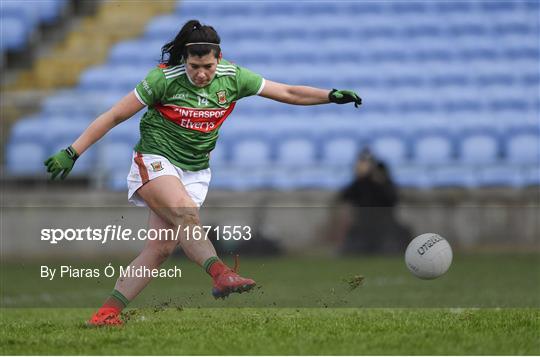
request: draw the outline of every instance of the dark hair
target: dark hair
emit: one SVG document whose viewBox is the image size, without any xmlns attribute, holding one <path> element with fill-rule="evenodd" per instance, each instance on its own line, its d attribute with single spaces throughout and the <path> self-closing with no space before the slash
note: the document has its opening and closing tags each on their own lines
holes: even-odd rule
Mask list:
<svg viewBox="0 0 540 357">
<path fill-rule="evenodd" d="M 191 20 L 186 22 L 174 39 L 173 41 L 169 42 L 162 47 L 161 63 L 171 66 L 182 64 L 189 55 L 193 55 L 201 57 L 206 55 L 212 51 L 217 59 L 221 53 L 220 44 L 221 39 L 213 27 L 201 24 L 198 20 Z M 209 44 L 195 44 L 186 46 L 185 44 L 203 42 Z"/>
</svg>

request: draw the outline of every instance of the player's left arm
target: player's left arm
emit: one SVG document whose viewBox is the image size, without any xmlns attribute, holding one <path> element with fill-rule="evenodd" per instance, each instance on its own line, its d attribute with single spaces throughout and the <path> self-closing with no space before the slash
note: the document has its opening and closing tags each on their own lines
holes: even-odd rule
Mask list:
<svg viewBox="0 0 540 357">
<path fill-rule="evenodd" d="M 265 80 L 264 88 L 262 90 L 259 94 L 260 96 L 285 103 L 297 105 L 309 105 L 324 104 L 332 102 L 337 104 L 354 103 L 357 108 L 362 102 L 360 97 L 355 92 L 348 90 L 338 90 L 334 89 L 330 91 L 322 89 L 306 86 L 296 86 Z"/>
</svg>

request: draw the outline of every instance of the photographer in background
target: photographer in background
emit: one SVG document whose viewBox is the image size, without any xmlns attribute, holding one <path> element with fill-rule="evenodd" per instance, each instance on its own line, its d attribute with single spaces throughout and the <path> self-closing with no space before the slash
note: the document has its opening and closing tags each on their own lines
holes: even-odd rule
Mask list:
<svg viewBox="0 0 540 357">
<path fill-rule="evenodd" d="M 334 226 L 332 239 L 338 244 L 338 250 L 340 254 L 368 254 L 395 253 L 403 251 L 411 235 L 409 228 L 403 225 L 396 219 L 394 209 L 398 202 L 397 191 L 386 165 L 382 162 L 376 159 L 368 149 L 364 149 L 360 154 L 355 166 L 355 179 L 346 187 L 339 192 L 337 199 L 337 215 Z"/>
</svg>

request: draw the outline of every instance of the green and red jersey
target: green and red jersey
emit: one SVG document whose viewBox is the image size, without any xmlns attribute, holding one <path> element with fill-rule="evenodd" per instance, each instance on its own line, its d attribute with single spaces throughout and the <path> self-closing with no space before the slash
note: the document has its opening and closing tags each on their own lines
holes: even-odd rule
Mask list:
<svg viewBox="0 0 540 357">
<path fill-rule="evenodd" d="M 206 87 L 198 87 L 193 85 L 187 75 L 184 64 L 172 67 L 159 67 L 150 71 L 144 80 L 137 85 L 134 92 L 141 103 L 147 105 L 148 109 L 141 120 L 140 127 L 141 137 L 134 150 L 142 153 L 162 155 L 175 165 L 190 172 L 209 168 L 209 154 L 215 147 L 220 127 L 233 110 L 237 100 L 246 97 L 259 94 L 264 85 L 264 80 L 260 75 L 222 59 L 218 64 L 215 76 Z"/>
</svg>

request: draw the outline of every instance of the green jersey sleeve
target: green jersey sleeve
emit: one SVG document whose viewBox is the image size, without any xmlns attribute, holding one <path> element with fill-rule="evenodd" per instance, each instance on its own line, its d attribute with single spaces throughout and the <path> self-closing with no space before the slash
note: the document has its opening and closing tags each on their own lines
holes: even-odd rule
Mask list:
<svg viewBox="0 0 540 357">
<path fill-rule="evenodd" d="M 237 66 L 237 75 L 238 95 L 238 99 L 250 96 L 259 94 L 262 87 L 264 83 L 264 79 L 260 75 L 253 72 L 243 67 Z"/>
<path fill-rule="evenodd" d="M 165 93 L 166 81 L 163 71 L 159 68 L 153 68 L 148 74 L 135 88 L 135 94 L 139 100 L 143 103 L 148 106 L 152 106 L 157 103 L 159 103 L 164 93 Z"/>
</svg>

